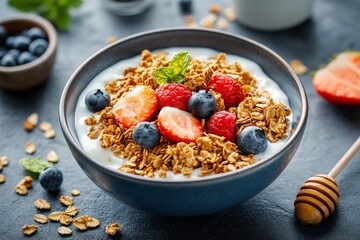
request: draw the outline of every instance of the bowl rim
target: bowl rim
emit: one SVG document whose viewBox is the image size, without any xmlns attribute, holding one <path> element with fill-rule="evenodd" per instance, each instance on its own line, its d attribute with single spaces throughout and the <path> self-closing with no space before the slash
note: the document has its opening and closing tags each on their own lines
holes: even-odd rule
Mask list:
<svg viewBox="0 0 360 240">
<path fill-rule="evenodd" d="M 296 140 L 301 134 L 305 127 L 308 113 L 308 102 L 306 93 L 303 84 L 297 75 L 284 59 L 269 48 L 255 41 L 245 37 L 219 30 L 195 28 L 177 27 L 170 28 L 163 28 L 141 32 L 119 40 L 100 49 L 85 60 L 72 74 L 64 87 L 59 104 L 59 117 L 60 125 L 64 135 L 68 142 L 74 148 L 92 164 L 103 171 L 117 178 L 122 178 L 131 181 L 139 182 L 145 184 L 156 184 L 163 185 L 196 184 L 222 180 L 224 181 L 235 176 L 248 173 L 255 168 L 258 168 L 276 159 L 282 152 L 287 150 Z M 291 75 L 299 91 L 301 98 L 301 113 L 297 129 L 289 136 L 285 144 L 275 154 L 270 157 L 263 159 L 243 168 L 233 171 L 219 174 L 215 174 L 204 177 L 193 178 L 189 179 L 183 179 L 151 178 L 123 172 L 102 164 L 86 152 L 75 140 L 70 132 L 66 121 L 65 110 L 65 100 L 70 87 L 78 73 L 93 59 L 109 49 L 124 42 L 150 35 L 165 32 L 171 32 L 173 31 L 181 31 L 208 32 L 230 36 L 249 43 L 264 50 L 282 64 Z"/>
<path fill-rule="evenodd" d="M 48 36 L 48 41 L 49 45 L 45 52 L 39 57 L 33 61 L 25 64 L 16 66 L 8 67 L 0 66 L 0 72 L 9 73 L 22 71 L 30 69 L 47 61 L 51 55 L 56 49 L 57 45 L 57 33 L 53 25 L 49 21 L 44 18 L 34 14 L 17 14 L 0 20 L 0 25 L 11 22 L 20 22 L 18 21 L 33 23 L 38 27 L 42 27 Z"/>
</svg>

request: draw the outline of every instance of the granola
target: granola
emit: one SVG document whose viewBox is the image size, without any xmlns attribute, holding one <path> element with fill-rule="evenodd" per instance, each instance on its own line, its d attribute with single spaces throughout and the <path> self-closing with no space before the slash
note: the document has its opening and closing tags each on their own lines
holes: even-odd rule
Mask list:
<svg viewBox="0 0 360 240">
<path fill-rule="evenodd" d="M 123 76 L 116 80 L 106 84 L 105 89 L 112 99 L 110 105 L 100 112 L 90 116 L 85 120 L 85 124 L 89 126 L 88 138 L 99 140 L 103 148 L 110 149 L 116 156 L 128 160 L 118 169 L 124 172 L 149 177 L 157 176 L 166 178 L 168 171 L 190 177 L 194 169 L 200 169 L 200 176 L 227 172 L 236 170 L 255 163 L 253 154 L 246 155 L 241 152 L 235 143 L 228 141 L 223 137 L 207 133 L 197 139 L 195 143 L 186 143 L 182 142 L 172 143 L 161 136 L 160 144 L 153 148 L 149 149 L 142 148 L 133 141 L 132 134 L 134 127 L 126 128 L 116 123 L 111 112 L 112 108 L 121 97 L 138 85 L 146 85 L 155 90 L 160 85 L 155 81 L 154 72 L 159 67 L 168 65 L 169 59 L 166 53 L 162 52 L 152 53 L 145 49 L 142 53 L 139 67 L 130 67 L 125 70 Z M 259 89 L 255 78 L 248 72 L 243 71 L 240 63 L 227 64 L 226 53 L 221 53 L 207 61 L 192 59 L 187 69 L 184 84 L 192 91 L 206 88 L 213 74 L 217 73 L 231 75 L 242 87 L 246 95 L 245 99 L 236 107 L 226 109 L 224 102 L 220 94 L 210 89 L 217 103 L 217 111 L 226 110 L 235 114 L 237 119 L 236 123 L 238 135 L 244 127 L 252 125 L 261 128 L 266 134 L 269 141 L 274 142 L 286 138 L 290 130 L 289 121 L 290 109 L 282 103 L 273 101 L 269 92 Z M 204 126 L 205 120 L 202 120 Z"/>
</svg>

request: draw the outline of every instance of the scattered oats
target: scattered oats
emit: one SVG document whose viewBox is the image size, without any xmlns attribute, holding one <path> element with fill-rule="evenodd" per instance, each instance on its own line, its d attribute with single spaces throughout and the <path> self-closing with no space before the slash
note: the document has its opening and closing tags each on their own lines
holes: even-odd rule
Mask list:
<svg viewBox="0 0 360 240">
<path fill-rule="evenodd" d="M 4 156 L 0 157 L 0 165 L 5 166 L 7 166 L 9 164 L 9 160 L 8 156 Z"/>
<path fill-rule="evenodd" d="M 107 44 L 111 44 L 117 41 L 118 40 L 120 39 L 114 36 L 110 36 L 107 40 L 107 42 L 106 40 Z"/>
<path fill-rule="evenodd" d="M 77 229 L 81 230 L 85 230 L 89 227 L 86 224 L 87 220 L 86 216 L 81 216 L 79 217 L 75 219 L 74 218 L 73 224 Z"/>
<path fill-rule="evenodd" d="M 228 7 L 223 10 L 223 14 L 227 20 L 231 21 L 235 21 L 237 17 L 233 9 L 229 7 Z"/>
<path fill-rule="evenodd" d="M 186 23 L 186 27 L 193 28 L 198 28 L 199 27 L 197 23 L 195 22 L 187 24 Z"/>
<path fill-rule="evenodd" d="M 36 126 L 38 123 L 39 115 L 36 113 L 32 113 L 27 119 L 28 122 L 34 126 Z"/>
<path fill-rule="evenodd" d="M 219 14 L 221 10 L 221 9 L 220 5 L 219 5 L 215 3 L 214 3 L 210 5 L 209 12 L 215 14 Z"/>
<path fill-rule="evenodd" d="M 40 123 L 39 126 L 40 130 L 44 132 L 45 132 L 52 129 L 52 127 L 51 123 L 47 122 L 48 121 L 44 121 Z"/>
<path fill-rule="evenodd" d="M 59 219 L 60 223 L 64 225 L 66 225 L 66 226 L 71 224 L 73 220 L 72 217 L 65 214 L 62 214 Z"/>
<path fill-rule="evenodd" d="M 34 204 L 38 209 L 47 210 L 51 209 L 51 205 L 50 204 L 47 200 L 43 199 L 39 199 L 35 201 Z"/>
<path fill-rule="evenodd" d="M 228 24 L 227 20 L 223 18 L 219 18 L 217 22 L 217 26 L 219 29 L 223 29 L 223 30 L 228 28 Z"/>
<path fill-rule="evenodd" d="M 22 229 L 24 235 L 31 235 L 35 233 L 38 229 L 39 228 L 35 225 L 24 225 Z"/>
<path fill-rule="evenodd" d="M 0 174 L 0 184 L 5 182 L 6 180 L 4 175 Z"/>
<path fill-rule="evenodd" d="M 301 75 L 305 74 L 308 70 L 308 68 L 300 61 L 301 60 L 295 59 L 290 62 L 290 65 L 296 74 Z"/>
<path fill-rule="evenodd" d="M 87 220 L 86 223 L 87 227 L 94 228 L 98 227 L 100 225 L 100 221 L 98 219 L 91 217 L 87 215 L 85 215 Z"/>
<path fill-rule="evenodd" d="M 42 214 L 37 214 L 34 216 L 34 220 L 39 223 L 44 224 L 48 222 L 48 220 L 47 216 L 46 216 Z"/>
<path fill-rule="evenodd" d="M 78 208 L 75 206 L 68 206 L 64 213 L 69 216 L 75 216 L 78 212 Z"/>
<path fill-rule="evenodd" d="M 63 212 L 53 212 L 49 214 L 48 217 L 51 221 L 59 221 L 61 216 L 65 213 Z"/>
<path fill-rule="evenodd" d="M 72 195 L 75 196 L 76 196 L 80 195 L 80 191 L 77 189 L 73 189 L 71 192 Z"/>
<path fill-rule="evenodd" d="M 211 13 L 212 14 L 207 15 L 207 16 L 202 18 L 200 21 L 200 25 L 203 27 L 210 28 L 214 28 L 217 17 L 216 15 Z"/>
<path fill-rule="evenodd" d="M 23 128 L 28 131 L 29 131 L 29 132 L 34 130 L 35 129 L 35 125 L 32 125 L 28 120 L 24 120 L 23 123 Z"/>
<path fill-rule="evenodd" d="M 112 235 L 112 236 L 116 234 L 120 229 L 120 225 L 116 223 L 114 224 L 108 224 L 105 228 L 106 232 L 108 235 Z"/>
<path fill-rule="evenodd" d="M 26 195 L 28 194 L 28 190 L 24 185 L 18 184 L 17 186 L 16 184 L 15 190 L 18 194 L 22 195 Z"/>
<path fill-rule="evenodd" d="M 48 130 L 46 130 L 44 134 L 44 137 L 48 139 L 53 138 L 55 138 L 55 131 L 52 129 Z"/>
<path fill-rule="evenodd" d="M 33 180 L 31 176 L 25 176 L 20 182 L 18 185 L 21 185 L 27 188 L 27 189 L 32 188 L 32 180 Z"/>
<path fill-rule="evenodd" d="M 72 230 L 67 227 L 62 226 L 58 228 L 58 232 L 59 234 L 64 236 L 66 235 L 70 235 L 72 234 Z"/>
<path fill-rule="evenodd" d="M 59 161 L 59 158 L 56 152 L 52 150 L 52 151 L 49 152 L 46 157 L 49 162 L 56 163 Z"/>
<path fill-rule="evenodd" d="M 35 153 L 36 152 L 36 148 L 34 144 L 31 142 L 27 142 L 25 145 L 25 151 L 27 154 L 31 154 L 30 155 Z"/>
<path fill-rule="evenodd" d="M 62 204 L 66 206 L 70 206 L 73 205 L 73 201 L 72 197 L 68 196 L 61 196 L 60 199 L 59 199 Z"/>
</svg>

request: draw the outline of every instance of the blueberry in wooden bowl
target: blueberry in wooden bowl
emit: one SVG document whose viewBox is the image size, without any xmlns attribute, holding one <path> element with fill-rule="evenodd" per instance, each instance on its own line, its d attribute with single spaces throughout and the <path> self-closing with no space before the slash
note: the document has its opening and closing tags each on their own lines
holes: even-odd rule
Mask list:
<svg viewBox="0 0 360 240">
<path fill-rule="evenodd" d="M 36 87 L 48 79 L 55 61 L 57 44 L 57 34 L 55 29 L 50 22 L 43 18 L 36 15 L 28 14 L 15 15 L 0 21 L 0 87 L 12 91 L 24 91 Z"/>
</svg>

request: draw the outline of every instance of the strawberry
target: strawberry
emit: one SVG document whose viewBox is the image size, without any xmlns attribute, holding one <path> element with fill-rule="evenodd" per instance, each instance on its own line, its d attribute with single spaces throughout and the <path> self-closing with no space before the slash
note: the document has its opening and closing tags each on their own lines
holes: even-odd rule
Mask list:
<svg viewBox="0 0 360 240">
<path fill-rule="evenodd" d="M 336 56 L 336 58 L 329 63 L 323 68 L 316 72 L 313 79 L 313 83 L 314 87 L 318 94 L 326 100 L 334 104 L 341 105 L 360 106 L 360 52 L 344 52 Z"/>
<path fill-rule="evenodd" d="M 241 85 L 233 78 L 229 75 L 223 74 L 214 74 L 211 79 L 208 86 L 208 89 L 212 88 L 216 92 L 220 93 L 226 107 L 227 108 L 233 107 L 237 107 L 241 101 L 243 101 L 245 97 L 245 94 L 243 90 Z"/>
<path fill-rule="evenodd" d="M 157 105 L 156 94 L 154 90 L 149 87 L 145 86 L 137 86 L 132 90 L 120 98 L 120 99 L 114 106 L 112 110 L 114 120 L 119 123 L 123 125 L 126 129 L 136 125 L 137 123 L 151 120 L 154 116 L 157 110 Z"/>
<path fill-rule="evenodd" d="M 203 130 L 201 122 L 190 113 L 181 110 L 177 108 L 171 107 L 165 107 L 161 109 L 161 110 L 158 116 L 158 127 L 161 135 L 167 139 L 173 142 L 187 142 L 185 143 L 195 142 L 197 138 L 203 136 Z"/>
<path fill-rule="evenodd" d="M 159 109 L 160 109 L 166 106 L 175 107 L 182 110 L 186 110 L 187 108 L 188 103 L 189 99 L 192 95 L 192 93 L 185 85 L 178 83 L 168 83 L 170 84 L 165 84 L 160 86 L 156 93 L 156 97 L 158 102 L 158 105 Z"/>
</svg>

